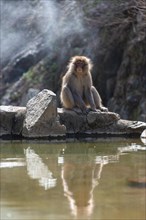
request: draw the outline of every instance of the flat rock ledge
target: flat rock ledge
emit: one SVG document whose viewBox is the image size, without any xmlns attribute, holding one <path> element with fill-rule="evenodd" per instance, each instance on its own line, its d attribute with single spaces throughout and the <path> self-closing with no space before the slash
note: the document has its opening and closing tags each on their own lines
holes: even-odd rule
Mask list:
<svg viewBox="0 0 146 220">
<path fill-rule="evenodd" d="M 66 110 L 62 108 L 57 108 L 56 99 L 56 94 L 49 90 L 45 89 L 39 93 L 31 99 L 27 103 L 26 107 L 8 106 L 0 106 L 0 137 L 5 139 L 9 138 L 32 139 L 66 139 L 72 137 L 92 137 L 96 137 L 95 138 L 99 136 L 103 137 L 108 136 L 130 136 L 134 137 L 139 136 L 139 138 L 141 134 L 146 128 L 146 122 L 124 120 L 119 118 L 121 117 L 117 114 L 112 112 L 101 112 L 100 110 L 96 112 L 90 112 L 86 115 L 80 113 L 80 114 L 70 110 Z"/>
<path fill-rule="evenodd" d="M 146 127 L 146 123 L 145 122 L 137 121 L 133 121 L 120 119 L 119 115 L 113 112 L 100 112 L 102 111 L 94 112 L 90 112 L 86 115 L 81 114 L 77 114 L 76 112 L 68 110 L 65 110 L 61 108 L 59 109 L 58 107 L 58 113 L 60 117 L 60 123 L 65 125 L 68 134 L 75 134 L 84 135 L 89 137 L 96 136 L 94 137 L 103 136 L 129 136 L 134 137 L 139 136 L 143 132 Z"/>
</svg>

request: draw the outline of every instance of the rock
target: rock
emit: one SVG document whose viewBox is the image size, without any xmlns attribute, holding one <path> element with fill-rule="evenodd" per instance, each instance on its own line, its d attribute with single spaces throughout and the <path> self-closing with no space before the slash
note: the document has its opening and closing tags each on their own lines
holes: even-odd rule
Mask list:
<svg viewBox="0 0 146 220">
<path fill-rule="evenodd" d="M 23 122 L 25 115 L 26 109 L 25 107 L 7 106 L 0 106 L 0 136 L 5 135 L 20 135 L 23 127 Z"/>
<path fill-rule="evenodd" d="M 86 131 L 87 127 L 86 118 L 83 114 L 78 114 L 74 111 L 68 110 L 66 110 L 62 108 L 58 108 L 58 110 L 57 110 L 60 117 L 60 123 L 65 125 L 67 130 L 67 133 L 76 133 Z"/>
<path fill-rule="evenodd" d="M 146 129 L 142 132 L 141 137 L 141 138 L 145 138 L 146 140 Z"/>
<path fill-rule="evenodd" d="M 87 121 L 89 126 L 93 128 L 95 128 L 99 127 L 99 128 L 108 126 L 112 124 L 119 119 L 120 119 L 120 116 L 118 114 L 111 112 L 104 112 L 98 111 L 100 112 L 89 112 L 89 114 L 87 116 Z"/>
<path fill-rule="evenodd" d="M 28 102 L 26 107 L 27 111 L 26 110 L 26 115 L 23 127 L 22 135 L 25 137 L 35 137 L 39 138 L 40 137 L 59 136 L 65 135 L 66 131 L 65 126 L 60 124 L 59 119 L 57 113 L 56 96 L 53 92 L 46 89 L 44 89 L 44 90 L 34 97 Z"/>
<path fill-rule="evenodd" d="M 146 145 L 146 128 L 142 133 L 140 137 L 141 141 Z"/>
<path fill-rule="evenodd" d="M 146 128 L 146 123 L 142 122 L 138 122 L 126 120 L 122 120 L 118 114 L 111 112 L 103 112 L 99 111 L 95 112 L 90 112 L 86 115 L 84 114 L 80 114 L 70 110 L 66 110 L 64 109 L 58 108 L 58 113 L 60 117 L 60 123 L 65 125 L 67 130 L 68 135 L 69 134 L 86 134 L 90 135 L 94 134 L 107 135 L 127 135 L 136 134 L 140 135 L 142 131 Z"/>
</svg>

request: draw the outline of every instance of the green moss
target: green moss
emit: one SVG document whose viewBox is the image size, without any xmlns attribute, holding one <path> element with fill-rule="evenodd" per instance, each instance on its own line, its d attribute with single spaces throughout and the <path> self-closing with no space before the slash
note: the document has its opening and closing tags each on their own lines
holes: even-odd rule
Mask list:
<svg viewBox="0 0 146 220">
<path fill-rule="evenodd" d="M 23 75 L 23 78 L 27 80 L 29 82 L 31 82 L 34 77 L 34 73 L 32 69 L 31 69 Z"/>
<path fill-rule="evenodd" d="M 36 68 L 31 68 L 33 69 L 29 69 L 29 71 L 24 74 L 23 77 L 30 85 L 36 85 L 41 83 L 42 81 L 43 75 L 41 70 L 39 74 L 39 71 L 37 70 L 34 69 Z"/>
<path fill-rule="evenodd" d="M 10 97 L 12 102 L 18 101 L 20 99 L 21 95 L 19 92 L 15 92 L 11 94 Z"/>
<path fill-rule="evenodd" d="M 51 66 L 51 70 L 52 72 L 56 72 L 57 70 L 57 63 L 53 63 Z"/>
</svg>

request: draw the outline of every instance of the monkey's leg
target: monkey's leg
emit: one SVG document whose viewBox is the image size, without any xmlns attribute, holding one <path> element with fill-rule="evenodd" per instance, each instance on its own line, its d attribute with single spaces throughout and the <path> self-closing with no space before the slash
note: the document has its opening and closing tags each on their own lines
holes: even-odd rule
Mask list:
<svg viewBox="0 0 146 220">
<path fill-rule="evenodd" d="M 86 97 L 84 97 L 86 105 L 89 105 L 91 109 L 91 110 L 95 111 L 96 110 L 96 106 L 94 100 L 93 93 L 92 95 L 92 90 L 90 88 L 86 88 L 84 92 L 84 96 Z"/>
<path fill-rule="evenodd" d="M 102 105 L 102 101 L 100 96 L 98 92 L 94 86 L 92 86 L 91 89 L 93 96 L 95 104 L 97 109 L 99 109 L 103 111 L 108 111 L 108 109 Z"/>
<path fill-rule="evenodd" d="M 74 99 L 75 105 L 75 106 L 82 110 L 83 113 L 86 113 L 87 112 L 87 108 L 84 101 L 80 95 L 81 94 L 77 94 L 79 93 L 75 91 L 74 90 L 72 94 Z"/>
<path fill-rule="evenodd" d="M 61 93 L 61 99 L 62 103 L 65 108 L 70 109 L 74 108 L 75 106 L 74 100 L 72 94 L 70 90 L 67 86 L 64 86 Z"/>
</svg>

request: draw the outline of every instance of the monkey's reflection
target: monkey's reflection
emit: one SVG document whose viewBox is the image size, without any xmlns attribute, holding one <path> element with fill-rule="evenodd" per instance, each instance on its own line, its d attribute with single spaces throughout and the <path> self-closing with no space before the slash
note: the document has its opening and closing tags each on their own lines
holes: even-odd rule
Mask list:
<svg viewBox="0 0 146 220">
<path fill-rule="evenodd" d="M 98 183 L 99 178 L 100 180 L 102 170 L 104 165 L 108 163 L 107 162 L 103 160 L 99 163 L 95 164 L 95 160 L 91 159 L 90 157 L 86 155 L 78 156 L 73 155 L 72 158 L 68 158 L 64 156 L 64 163 L 62 168 L 61 177 L 62 179 L 64 192 L 66 197 L 68 198 L 71 210 L 73 215 L 77 217 L 85 219 L 85 218 L 90 216 L 92 214 L 94 205 L 93 195 L 93 191 L 96 185 L 97 187 Z"/>
</svg>

